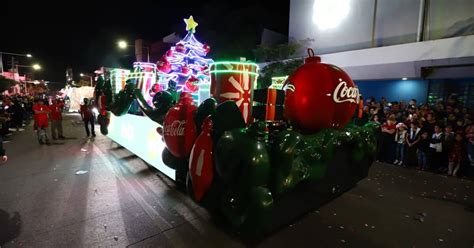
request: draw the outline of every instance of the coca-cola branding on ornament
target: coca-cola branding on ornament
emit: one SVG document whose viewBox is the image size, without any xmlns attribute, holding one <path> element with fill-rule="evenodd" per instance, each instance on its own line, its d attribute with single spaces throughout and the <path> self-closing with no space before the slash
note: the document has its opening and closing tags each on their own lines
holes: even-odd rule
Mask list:
<svg viewBox="0 0 474 248">
<path fill-rule="evenodd" d="M 167 125 L 165 125 L 163 130 L 163 134 L 167 136 L 184 136 L 184 129 L 186 122 L 185 120 L 179 121 L 181 120 L 174 120 L 171 124 Z"/>
<path fill-rule="evenodd" d="M 346 82 L 339 78 L 339 83 L 336 87 L 333 93 L 333 99 L 335 103 L 342 103 L 346 102 L 355 103 L 359 103 L 360 96 L 359 91 L 357 87 L 348 87 Z"/>
</svg>

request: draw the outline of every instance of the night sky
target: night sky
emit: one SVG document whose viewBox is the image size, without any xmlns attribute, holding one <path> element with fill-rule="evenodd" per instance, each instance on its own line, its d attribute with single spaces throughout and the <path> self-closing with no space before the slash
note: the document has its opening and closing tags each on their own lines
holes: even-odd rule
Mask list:
<svg viewBox="0 0 474 248">
<path fill-rule="evenodd" d="M 130 1 L 126 4 L 116 2 L 96 1 L 92 2 L 82 1 L 64 1 L 60 4 L 43 1 L 28 1 L 8 0 L 1 3 L 1 18 L 0 52 L 33 53 L 34 59 L 22 58 L 20 64 L 41 63 L 43 70 L 34 74 L 35 78 L 64 83 L 65 79 L 65 70 L 69 66 L 73 69 L 76 81 L 80 72 L 90 73 L 101 66 L 113 67 L 118 66 L 127 66 L 133 55 L 133 48 L 125 52 L 117 49 L 116 45 L 117 39 L 125 39 L 132 43 L 137 38 L 153 41 L 159 40 L 170 33 L 177 32 L 183 37 L 186 33 L 183 19 L 192 15 L 199 25 L 195 34 L 198 40 L 211 46 L 212 51 L 208 56 L 214 59 L 236 59 L 243 56 L 253 60 L 252 51 L 260 41 L 260 34 L 264 27 L 288 35 L 289 0 L 278 1 L 258 0 L 225 1 L 221 0 L 201 1 Z M 8 57 L 4 57 L 4 67 L 8 68 L 7 61 Z"/>
</svg>

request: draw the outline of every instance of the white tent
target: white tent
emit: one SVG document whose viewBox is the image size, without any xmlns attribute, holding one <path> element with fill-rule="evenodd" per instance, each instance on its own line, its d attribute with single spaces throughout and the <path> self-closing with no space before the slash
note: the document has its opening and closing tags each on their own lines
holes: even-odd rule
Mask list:
<svg viewBox="0 0 474 248">
<path fill-rule="evenodd" d="M 67 96 L 69 97 L 70 103 L 69 112 L 75 112 L 79 111 L 79 110 L 84 98 L 92 99 L 94 94 L 94 87 L 86 86 L 84 86 L 79 88 L 73 87 L 67 88 Z"/>
</svg>

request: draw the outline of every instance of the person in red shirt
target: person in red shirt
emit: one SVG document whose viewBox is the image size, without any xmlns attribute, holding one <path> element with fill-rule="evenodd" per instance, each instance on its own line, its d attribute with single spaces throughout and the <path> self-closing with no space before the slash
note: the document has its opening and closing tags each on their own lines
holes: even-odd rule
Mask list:
<svg viewBox="0 0 474 248">
<path fill-rule="evenodd" d="M 90 133 L 88 125 L 90 122 L 92 135 L 94 138 L 96 135 L 94 129 L 94 124 L 95 126 L 94 119 L 94 114 L 92 110 L 93 107 L 90 103 L 89 105 L 89 100 L 88 98 L 84 98 L 83 102 L 85 103 L 80 107 L 80 112 L 82 119 L 84 122 L 86 133 L 88 138 L 90 135 Z"/>
<path fill-rule="evenodd" d="M 43 103 L 42 99 L 38 99 L 35 104 L 32 108 L 34 113 L 35 125 L 37 129 L 38 140 L 40 144 L 49 143 L 48 138 L 46 134 L 46 130 L 48 126 L 48 117 L 49 107 Z"/>
<path fill-rule="evenodd" d="M 62 125 L 62 110 L 64 106 L 64 104 L 58 100 L 54 99 L 49 107 L 50 108 L 51 124 L 51 135 L 53 140 L 60 139 L 64 139 Z"/>
</svg>

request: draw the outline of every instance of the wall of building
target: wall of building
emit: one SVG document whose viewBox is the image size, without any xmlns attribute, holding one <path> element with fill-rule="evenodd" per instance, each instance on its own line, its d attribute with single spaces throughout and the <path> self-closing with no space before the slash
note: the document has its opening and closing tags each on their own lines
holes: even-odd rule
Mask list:
<svg viewBox="0 0 474 248">
<path fill-rule="evenodd" d="M 378 80 L 368 81 L 354 80 L 364 98 L 374 97 L 378 100 L 383 97 L 390 101 L 398 101 L 402 100 L 406 102 L 414 98 L 420 104 L 424 103 L 433 104 L 440 99 L 446 100 L 452 95 L 456 96 L 462 105 L 474 110 L 474 78 L 465 78 L 461 79 L 446 79 L 424 80 Z"/>
<path fill-rule="evenodd" d="M 403 101 L 407 102 L 411 99 L 416 99 L 418 103 L 426 103 L 428 98 L 429 80 L 384 80 L 382 81 L 357 81 L 355 82 L 364 98 L 374 97 L 378 100 L 382 97 L 386 98 L 390 101 Z"/>
<path fill-rule="evenodd" d="M 322 54 L 376 47 L 416 42 L 418 23 L 420 12 L 420 0 L 377 0 L 377 5 L 375 0 L 290 0 L 289 37 L 290 41 L 296 41 L 308 39 L 312 40 L 311 46 L 317 54 Z M 472 0 L 429 0 L 427 7 L 423 40 L 432 40 L 474 34 L 474 16 L 474 5 Z M 305 54 L 303 48 L 296 56 Z"/>
</svg>

